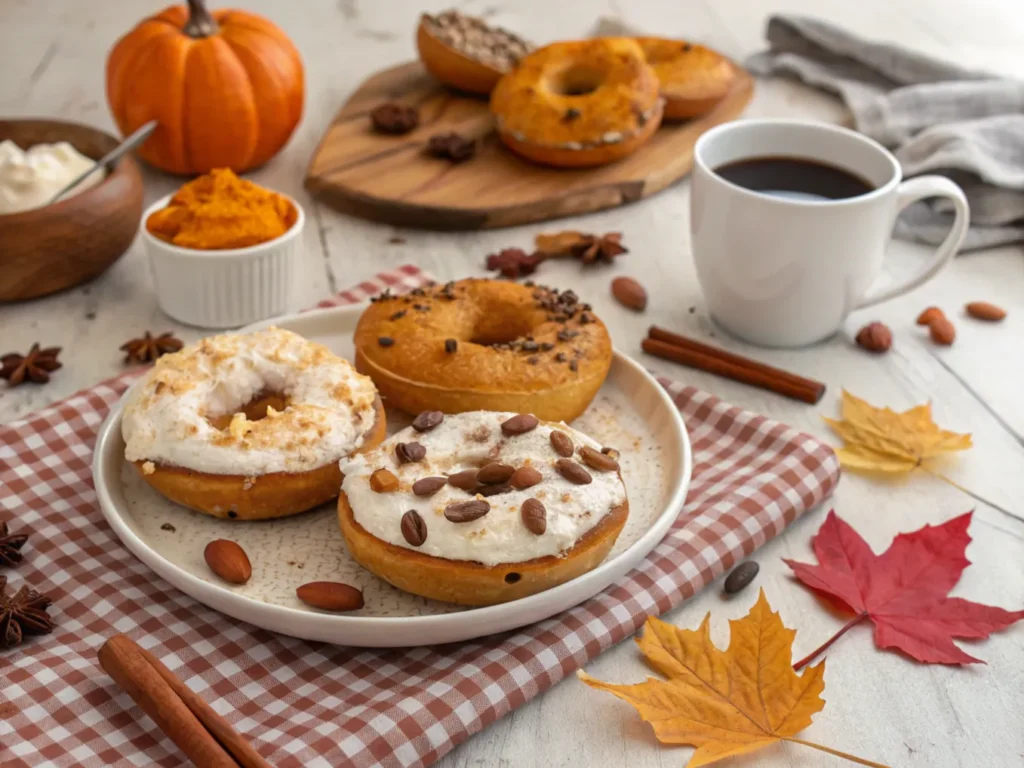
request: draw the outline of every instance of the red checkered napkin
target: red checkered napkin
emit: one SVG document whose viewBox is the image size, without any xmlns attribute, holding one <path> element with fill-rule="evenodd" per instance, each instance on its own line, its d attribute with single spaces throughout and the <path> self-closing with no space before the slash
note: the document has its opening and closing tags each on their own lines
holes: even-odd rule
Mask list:
<svg viewBox="0 0 1024 768">
<path fill-rule="evenodd" d="M 267 632 L 215 612 L 165 583 L 122 546 L 100 514 L 90 475 L 92 449 L 99 426 L 135 374 L 113 379 L 0 429 L 0 519 L 13 520 L 13 529 L 32 531 L 20 568 L 6 571 L 14 590 L 24 581 L 53 597 L 54 633 L 0 654 L 0 763 L 4 766 L 182 765 L 182 755 L 98 667 L 96 650 L 111 635 L 124 632 L 150 650 L 222 714 L 275 766 L 400 766 L 429 764 L 478 731 L 545 690 L 639 628 L 647 615 L 663 613 L 688 597 L 830 494 L 840 473 L 833 451 L 816 439 L 759 416 L 731 407 L 709 394 L 664 379 L 690 430 L 695 464 L 689 496 L 677 523 L 641 566 L 605 592 L 563 614 L 521 630 L 466 643 L 399 650 L 362 650 L 307 642 Z M 398 292 L 422 284 L 427 278 L 414 267 L 405 267 L 362 284 L 321 306 L 358 301 L 389 287 Z"/>
</svg>

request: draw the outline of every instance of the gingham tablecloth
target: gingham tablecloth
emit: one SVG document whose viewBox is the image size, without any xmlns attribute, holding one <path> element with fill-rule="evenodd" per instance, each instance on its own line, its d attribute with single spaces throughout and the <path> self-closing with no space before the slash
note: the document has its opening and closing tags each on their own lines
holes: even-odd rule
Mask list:
<svg viewBox="0 0 1024 768">
<path fill-rule="evenodd" d="M 138 372 L 107 381 L 16 422 L 0 426 L 0 518 L 31 534 L 21 566 L 3 571 L 15 591 L 23 581 L 52 596 L 56 631 L 0 653 L 0 766 L 48 766 L 183 765 L 184 757 L 99 667 L 96 654 L 104 640 L 124 632 L 151 651 L 227 718 L 275 766 L 415 766 L 429 764 L 476 732 L 547 689 L 635 631 L 649 614 L 660 614 L 677 605 L 828 496 L 839 478 L 838 464 L 830 447 L 782 424 L 730 406 L 710 394 L 663 380 L 685 418 L 693 445 L 695 464 L 688 500 L 672 530 L 644 562 L 617 585 L 561 615 L 517 631 L 460 644 L 393 650 L 366 650 L 312 643 L 274 634 L 217 613 L 165 583 L 123 547 L 100 514 L 89 470 L 98 426 Z M 320 306 L 359 301 L 389 286 L 394 292 L 415 287 L 427 279 L 414 267 L 405 267 L 368 281 Z"/>
</svg>

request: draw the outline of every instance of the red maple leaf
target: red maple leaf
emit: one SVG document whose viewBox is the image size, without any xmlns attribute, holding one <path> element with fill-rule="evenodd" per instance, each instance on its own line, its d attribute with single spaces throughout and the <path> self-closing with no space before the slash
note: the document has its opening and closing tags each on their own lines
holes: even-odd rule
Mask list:
<svg viewBox="0 0 1024 768">
<path fill-rule="evenodd" d="M 809 587 L 834 599 L 857 615 L 822 646 L 794 666 L 798 669 L 811 660 L 853 626 L 867 618 L 875 624 L 875 643 L 882 648 L 895 648 L 921 662 L 951 664 L 984 663 L 964 652 L 953 643 L 953 638 L 985 638 L 1023 618 L 1024 611 L 1010 611 L 947 595 L 970 562 L 963 553 L 971 539 L 967 532 L 973 514 L 966 513 L 938 526 L 927 525 L 917 531 L 899 534 L 883 554 L 875 555 L 861 536 L 832 510 L 811 543 L 820 564 L 810 565 L 784 559 L 800 581 Z"/>
</svg>

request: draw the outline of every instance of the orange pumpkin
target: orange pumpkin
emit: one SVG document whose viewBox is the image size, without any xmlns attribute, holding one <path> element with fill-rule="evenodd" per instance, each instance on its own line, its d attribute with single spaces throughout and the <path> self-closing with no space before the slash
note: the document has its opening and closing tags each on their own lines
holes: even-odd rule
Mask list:
<svg viewBox="0 0 1024 768">
<path fill-rule="evenodd" d="M 285 144 L 301 118 L 304 98 L 304 71 L 299 53 L 280 28 L 260 16 L 237 10 L 207 11 L 202 0 L 188 0 L 188 6 L 173 6 L 145 20 L 118 41 L 108 56 L 106 82 L 109 107 L 124 136 L 154 118 L 160 125 L 139 151 L 142 158 L 158 168 L 178 174 L 201 174 L 221 166 L 240 172 L 266 163 Z"/>
</svg>

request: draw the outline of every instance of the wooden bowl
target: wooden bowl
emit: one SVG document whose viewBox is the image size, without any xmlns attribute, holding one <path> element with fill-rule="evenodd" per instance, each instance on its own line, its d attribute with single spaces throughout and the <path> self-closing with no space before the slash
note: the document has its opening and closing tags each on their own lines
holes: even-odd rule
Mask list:
<svg viewBox="0 0 1024 768">
<path fill-rule="evenodd" d="M 97 277 L 109 267 L 128 249 L 137 233 L 143 205 L 143 184 L 138 164 L 131 156 L 122 158 L 101 183 L 83 192 L 51 205 L 14 214 L 0 214 L 0 301 L 20 301 L 39 297 L 72 287 Z M 98 159 L 120 143 L 114 136 L 88 126 L 56 120 L 23 119 L 19 120 L 0 120 L 0 141 L 10 140 L 24 149 L 40 143 L 66 141 L 86 156 Z"/>
</svg>

